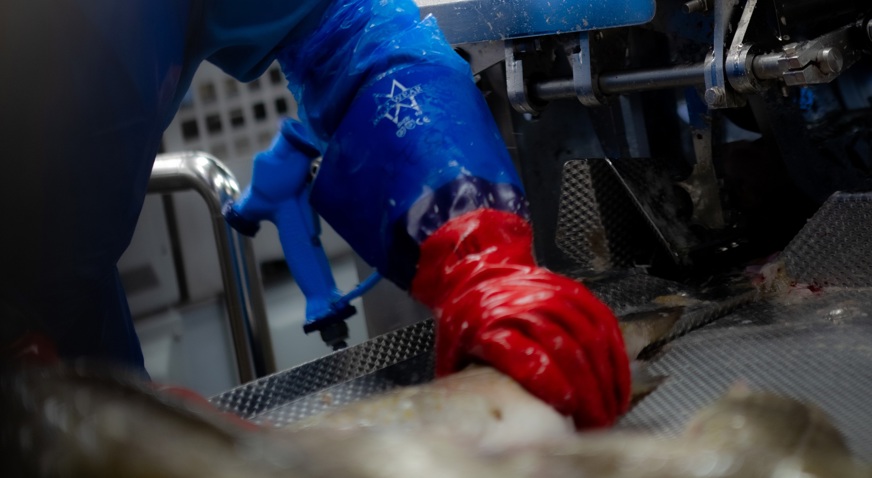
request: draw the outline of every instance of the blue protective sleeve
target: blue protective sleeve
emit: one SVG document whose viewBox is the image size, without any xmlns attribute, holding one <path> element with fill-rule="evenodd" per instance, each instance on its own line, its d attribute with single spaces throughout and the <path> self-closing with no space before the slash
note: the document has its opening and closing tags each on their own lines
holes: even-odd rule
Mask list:
<svg viewBox="0 0 872 478">
<path fill-rule="evenodd" d="M 323 142 L 329 141 L 352 102 L 362 88 L 392 72 L 422 64 L 433 64 L 456 71 L 460 75 L 470 76 L 468 64 L 453 51 L 440 32 L 433 16 L 421 21 L 419 11 L 413 0 L 339 0 L 330 7 L 323 22 L 314 33 L 289 45 L 277 55 L 290 83 L 290 88 L 300 107 L 300 116 Z"/>
<path fill-rule="evenodd" d="M 300 106 L 300 115 L 319 138 L 325 155 L 311 194 L 315 209 L 340 233 L 363 258 L 400 287 L 408 286 L 416 267 L 418 246 L 428 235 L 451 218 L 484 206 L 527 216 L 522 187 L 489 110 L 472 79 L 468 64 L 453 51 L 431 16 L 422 20 L 413 0 L 343 0 L 330 7 L 316 32 L 291 43 L 277 55 Z"/>
</svg>

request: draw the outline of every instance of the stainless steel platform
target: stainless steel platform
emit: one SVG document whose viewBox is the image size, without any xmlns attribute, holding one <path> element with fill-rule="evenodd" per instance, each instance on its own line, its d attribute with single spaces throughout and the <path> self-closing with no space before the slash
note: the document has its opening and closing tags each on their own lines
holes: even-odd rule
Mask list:
<svg viewBox="0 0 872 478">
<path fill-rule="evenodd" d="M 377 337 L 366 342 L 328 355 L 324 357 L 240 386 L 211 398 L 211 402 L 220 408 L 260 423 L 269 422 L 278 427 L 329 407 L 343 404 L 394 387 L 424 382 L 433 379 L 433 368 L 431 362 L 433 343 L 433 320 L 427 320 L 399 330 Z"/>
<path fill-rule="evenodd" d="M 856 454 L 867 461 L 872 461 L 872 349 L 872 289 L 828 289 L 815 294 L 782 298 L 748 305 L 709 325 L 684 336 L 670 343 L 651 367 L 652 373 L 667 375 L 667 380 L 620 422 L 619 427 L 648 431 L 667 436 L 676 435 L 694 412 L 718 398 L 737 382 L 747 384 L 754 390 L 772 391 L 817 405 L 829 414 Z"/>
<path fill-rule="evenodd" d="M 618 428 L 641 430 L 664 436 L 677 434 L 693 412 L 713 401 L 739 381 L 754 389 L 774 391 L 818 405 L 831 416 L 859 457 L 872 462 L 872 358 L 872 266 L 843 252 L 850 245 L 854 254 L 872 250 L 861 243 L 872 240 L 872 234 L 859 239 L 855 234 L 872 224 L 872 195 L 843 195 L 832 198 L 786 250 L 783 256 L 789 273 L 801 272 L 803 280 L 773 297 L 763 298 L 754 289 L 732 288 L 732 293 L 691 290 L 681 285 L 640 274 L 619 274 L 589 283 L 592 289 L 620 314 L 650 306 L 652 299 L 667 297 L 685 298 L 691 303 L 677 328 L 685 330 L 688 323 L 714 322 L 673 339 L 651 362 L 652 373 L 667 375 L 669 379 L 619 422 Z M 241 386 L 212 398 L 213 404 L 259 422 L 281 426 L 325 409 L 396 387 L 428 381 L 433 377 L 433 321 L 424 321 L 315 361 Z M 850 276 L 851 286 L 826 285 L 843 276 Z M 818 268 L 828 281 L 823 285 L 810 264 L 826 265 Z"/>
</svg>

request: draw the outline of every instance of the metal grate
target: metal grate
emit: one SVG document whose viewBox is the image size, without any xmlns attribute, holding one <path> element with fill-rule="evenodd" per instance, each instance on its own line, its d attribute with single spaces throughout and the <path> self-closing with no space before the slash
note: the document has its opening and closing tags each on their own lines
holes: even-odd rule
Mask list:
<svg viewBox="0 0 872 478">
<path fill-rule="evenodd" d="M 673 259 L 682 263 L 692 247 L 698 244 L 699 240 L 691 231 L 687 225 L 687 219 L 680 219 L 681 201 L 676 193 L 677 188 L 667 172 L 665 162 L 652 158 L 622 158 L 608 163 L 630 196 L 635 206 L 641 213 L 656 238 Z"/>
<path fill-rule="evenodd" d="M 420 384 L 432 380 L 435 375 L 434 357 L 432 350 L 371 373 L 321 390 L 294 400 L 258 415 L 255 419 L 256 423 L 280 427 L 331 408 L 337 407 L 351 403 L 365 397 L 388 391 L 397 387 Z"/>
<path fill-rule="evenodd" d="M 582 281 L 599 299 L 608 304 L 619 315 L 635 311 L 637 308 L 646 306 L 656 299 L 672 296 L 677 297 L 690 297 L 694 296 L 694 291 L 686 285 L 645 274 L 633 269 L 624 271 L 612 271 L 606 274 L 595 277 L 587 277 L 584 270 L 570 270 L 562 272 L 571 278 Z"/>
<path fill-rule="evenodd" d="M 635 429 L 671 436 L 679 434 L 686 421 L 698 410 L 721 396 L 734 384 L 742 382 L 754 389 L 771 391 L 816 404 L 829 414 L 856 454 L 866 460 L 872 460 L 872 409 L 867 402 L 872 390 L 872 322 L 867 311 L 872 310 L 872 289 L 844 290 L 829 289 L 813 296 L 801 298 L 792 303 L 779 299 L 751 304 L 708 326 L 674 341 L 651 366 L 651 372 L 670 377 L 655 392 L 645 399 L 620 422 L 619 428 Z"/>
<path fill-rule="evenodd" d="M 364 376 L 430 351 L 433 346 L 433 320 L 426 320 L 411 326 L 377 337 L 366 342 L 299 366 L 254 381 L 213 397 L 210 401 L 221 409 L 231 411 L 245 418 L 253 419 L 261 414 L 337 384 Z"/>
<path fill-rule="evenodd" d="M 557 246 L 565 253 L 584 268 L 598 272 L 631 266 L 641 251 L 646 251 L 634 239 L 652 236 L 645 228 L 638 212 L 604 158 L 584 160 L 568 161 L 564 166 L 556 239 Z"/>
<path fill-rule="evenodd" d="M 869 242 L 872 237 L 872 193 L 858 193 L 854 194 L 836 193 L 828 199 L 820 209 L 788 246 L 784 252 L 785 265 L 790 276 L 797 281 L 811 284 L 861 287 L 872 286 L 872 249 Z"/>
</svg>

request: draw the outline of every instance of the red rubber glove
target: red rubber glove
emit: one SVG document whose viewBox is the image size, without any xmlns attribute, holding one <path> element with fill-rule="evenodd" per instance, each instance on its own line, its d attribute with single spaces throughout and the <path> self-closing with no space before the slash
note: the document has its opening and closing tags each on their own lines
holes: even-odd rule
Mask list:
<svg viewBox="0 0 872 478">
<path fill-rule="evenodd" d="M 621 334 L 614 314 L 580 283 L 537 266 L 532 256 L 532 231 L 529 224 L 515 214 L 488 209 L 480 209 L 449 220 L 422 243 L 418 269 L 411 288 L 412 295 L 433 310 L 437 321 L 436 352 L 436 374 L 442 376 L 458 371 L 471 362 L 485 362 L 513 378 L 532 393 L 553 406 L 559 413 L 572 416 L 578 429 L 611 425 L 628 408 L 630 395 L 630 370 Z"/>
</svg>

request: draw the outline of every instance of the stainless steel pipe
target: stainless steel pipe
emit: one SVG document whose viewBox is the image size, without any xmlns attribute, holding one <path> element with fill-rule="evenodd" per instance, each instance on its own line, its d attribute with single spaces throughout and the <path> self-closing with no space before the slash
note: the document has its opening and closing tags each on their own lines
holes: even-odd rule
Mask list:
<svg viewBox="0 0 872 478">
<path fill-rule="evenodd" d="M 704 85 L 704 63 L 667 68 L 607 73 L 600 74 L 597 81 L 599 92 L 606 95 L 615 95 L 633 93 L 686 86 Z M 546 101 L 576 97 L 575 83 L 570 79 L 552 80 L 532 84 L 532 93 L 535 98 Z"/>
<path fill-rule="evenodd" d="M 148 189 L 149 193 L 168 193 L 195 190 L 206 202 L 210 215 L 217 247 L 228 317 L 240 382 L 245 383 L 277 371 L 261 285 L 250 239 L 239 234 L 227 225 L 222 214 L 222 207 L 228 200 L 237 198 L 240 192 L 239 186 L 233 174 L 216 158 L 201 152 L 183 152 L 158 155 L 154 163 Z"/>
</svg>

